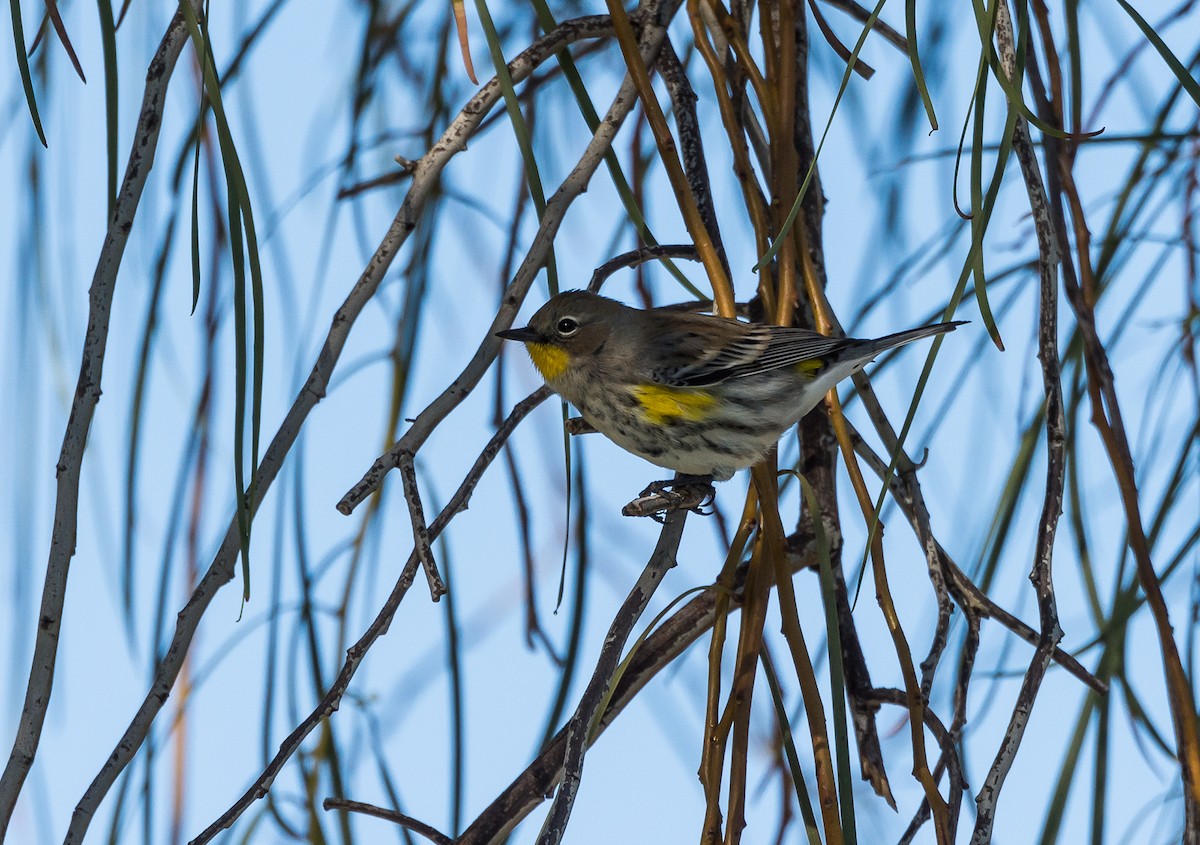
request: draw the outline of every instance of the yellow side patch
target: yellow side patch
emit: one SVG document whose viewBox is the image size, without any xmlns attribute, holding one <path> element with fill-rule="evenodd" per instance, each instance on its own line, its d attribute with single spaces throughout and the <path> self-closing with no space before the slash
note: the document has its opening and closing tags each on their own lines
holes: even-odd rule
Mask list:
<svg viewBox="0 0 1200 845">
<path fill-rule="evenodd" d="M 808 359 L 797 363 L 793 365 L 793 370 L 802 375 L 813 375 L 823 367 L 825 363 L 822 359 Z"/>
<path fill-rule="evenodd" d="M 640 403 L 645 420 L 653 424 L 662 424 L 676 420 L 694 421 L 704 419 L 717 400 L 710 392 L 655 385 L 641 385 L 633 388 L 633 396 Z"/>
<path fill-rule="evenodd" d="M 569 356 L 567 352 L 559 347 L 544 343 L 528 342 L 525 347 L 533 363 L 546 381 L 553 381 L 560 377 L 566 370 L 569 364 Z"/>
</svg>

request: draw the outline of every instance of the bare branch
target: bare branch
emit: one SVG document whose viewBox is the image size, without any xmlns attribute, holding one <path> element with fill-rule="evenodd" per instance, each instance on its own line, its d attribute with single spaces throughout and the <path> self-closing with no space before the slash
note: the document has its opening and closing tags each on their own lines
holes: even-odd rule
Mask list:
<svg viewBox="0 0 1200 845">
<path fill-rule="evenodd" d="M 453 845 L 453 841 L 450 837 L 425 823 L 399 812 L 367 803 L 346 799 L 326 798 L 322 805 L 325 810 L 341 809 L 360 813 L 393 822 L 405 828 L 421 835 L 438 845 Z"/>
<path fill-rule="evenodd" d="M 432 599 L 437 602 L 446 591 L 430 546 L 430 539 L 424 516 L 412 454 L 405 454 L 400 457 L 399 466 L 405 499 L 408 504 L 414 540 L 415 551 L 426 575 Z"/>
<path fill-rule="evenodd" d="M 593 743 L 649 681 L 710 630 L 716 619 L 720 603 L 718 591 L 708 590 L 687 603 L 644 639 L 616 684 L 604 710 L 587 742 Z M 562 778 L 564 753 L 568 729 L 564 728 L 543 748 L 541 752 L 459 837 L 456 845 L 483 845 L 503 841 L 525 817 L 545 800 Z M 815 565 L 816 554 L 812 536 L 795 535 L 788 563 L 798 569 Z M 737 610 L 743 598 L 748 565 L 742 564 L 735 571 L 725 605 L 726 613 Z"/>
<path fill-rule="evenodd" d="M 608 150 L 617 131 L 638 100 L 633 85 L 627 76 L 582 157 L 548 202 L 537 233 L 523 261 L 503 297 L 502 304 L 488 332 L 471 360 L 461 373 L 415 420 L 408 432 L 390 449 L 376 460 L 361 480 L 352 487 L 337 504 L 338 511 L 348 515 L 380 485 L 387 473 L 398 466 L 401 456 L 407 452 L 415 454 L 441 421 L 468 396 L 496 357 L 501 342 L 494 333 L 510 326 L 536 276 L 544 265 L 567 209 L 584 190 Z M 643 58 L 648 61 L 655 56 L 666 34 L 661 24 L 645 27 L 642 39 Z M 676 0 L 667 0 L 657 15 L 658 3 L 648 3 L 644 17 L 655 20 L 677 5 Z"/>
<path fill-rule="evenodd" d="M 0 782 L 0 841 L 4 838 L 21 789 L 34 761 L 52 691 L 69 566 L 75 552 L 81 467 L 90 427 L 100 396 L 111 309 L 120 265 L 157 148 L 169 82 L 188 35 L 182 12 L 176 11 L 148 67 L 144 95 L 126 169 L 93 276 L 89 297 L 89 314 L 77 384 L 57 466 L 57 492 L 53 526 L 31 668 L 23 708 L 13 747 Z M 192 8 L 199 8 L 199 0 L 192 0 Z"/>
<path fill-rule="evenodd" d="M 1052 575 L 1053 547 L 1063 499 L 1066 455 L 1065 423 L 1057 341 L 1058 268 L 1061 261 L 1054 221 L 1026 121 L 1018 116 L 1013 137 L 1013 148 L 1024 178 L 1038 240 L 1040 288 L 1038 338 L 1046 405 L 1047 462 L 1045 491 L 1031 578 L 1036 593 L 1040 620 L 1040 636 L 995 759 L 976 798 L 977 816 L 971 845 L 990 844 L 996 808 L 1002 786 L 1016 756 L 1043 679 L 1063 633 L 1059 625 Z M 1004 73 L 1016 81 L 1017 52 L 1008 5 L 1002 0 L 997 4 L 996 41 Z"/>
<path fill-rule="evenodd" d="M 336 679 L 320 702 L 283 742 L 275 756 L 247 791 L 224 813 L 192 841 L 190 845 L 202 845 L 233 824 L 252 803 L 266 795 L 278 773 L 314 729 L 340 707 L 341 700 L 368 650 L 387 631 L 402 600 L 413 581 L 419 561 L 418 551 L 413 549 L 392 591 L 374 620 L 357 642 L 347 652 L 346 659 Z M 465 509 L 476 486 L 484 473 L 521 420 L 551 394 L 544 386 L 520 402 L 489 441 L 454 494 L 427 530 L 430 543 L 439 536 L 456 514 Z"/>
<path fill-rule="evenodd" d="M 589 283 L 587 289 L 597 293 L 605 280 L 619 269 L 641 265 L 645 262 L 662 258 L 684 258 L 694 260 L 699 260 L 697 251 L 693 245 L 659 245 L 647 246 L 618 255 L 603 264 L 595 270 Z"/>
<path fill-rule="evenodd" d="M 593 736 L 628 637 L 667 571 L 676 565 L 676 557 L 687 515 L 685 511 L 674 511 L 667 515 L 656 547 L 642 573 L 611 623 L 593 674 L 567 727 L 563 758 L 562 782 L 538 840 L 539 845 L 556 845 L 562 840 L 581 781 L 585 753 Z"/>
<path fill-rule="evenodd" d="M 366 303 L 370 301 L 398 252 L 411 234 L 447 163 L 462 150 L 501 95 L 500 85 L 494 77 L 474 95 L 428 152 L 414 164 L 412 185 L 389 229 L 341 307 L 334 314 L 327 337 L 307 379 L 262 459 L 253 488 L 257 494 L 251 508 L 257 510 L 310 412 L 323 397 L 350 331 Z M 232 579 L 239 543 L 236 517 L 209 567 L 178 617 L 172 640 L 155 673 L 154 682 L 117 745 L 77 805 L 68 834 L 68 842 L 80 840 L 100 802 L 143 743 L 155 718 L 169 697 L 199 623 L 216 592 Z M 514 81 L 524 80 L 541 63 L 575 40 L 611 35 L 611 25 L 605 16 L 592 16 L 565 22 L 513 59 L 508 68 Z"/>
</svg>

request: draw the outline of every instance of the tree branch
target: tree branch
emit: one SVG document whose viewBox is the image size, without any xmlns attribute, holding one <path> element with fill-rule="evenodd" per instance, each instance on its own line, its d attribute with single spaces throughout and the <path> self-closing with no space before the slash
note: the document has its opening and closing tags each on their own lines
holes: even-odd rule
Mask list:
<svg viewBox="0 0 1200 845">
<path fill-rule="evenodd" d="M 563 755 L 562 781 L 538 840 L 538 845 L 557 845 L 563 838 L 581 781 L 585 753 L 593 738 L 628 637 L 667 571 L 676 565 L 676 557 L 687 515 L 687 510 L 675 510 L 666 515 L 657 545 L 641 575 L 615 616 L 604 641 L 594 672 L 567 727 Z"/>
<path fill-rule="evenodd" d="M 438 845 L 453 845 L 453 840 L 447 835 L 425 823 L 399 812 L 367 803 L 346 799 L 326 798 L 322 805 L 325 810 L 341 809 L 359 813 L 390 821 L 404 828 L 419 834 Z"/>
<path fill-rule="evenodd" d="M 89 314 L 77 384 L 56 468 L 57 490 L 54 519 L 32 662 L 21 717 L 10 756 L 0 780 L 0 842 L 4 839 L 21 789 L 34 761 L 51 695 L 70 563 L 75 551 L 81 469 L 90 426 L 99 400 L 111 309 L 118 272 L 143 191 L 154 161 L 162 123 L 167 89 L 176 63 L 188 36 L 182 13 L 177 11 L 171 20 L 148 67 L 143 100 L 123 182 L 116 199 L 89 290 Z M 193 9 L 199 7 L 199 0 L 192 0 Z"/>
<path fill-rule="evenodd" d="M 283 742 L 275 756 L 255 781 L 232 806 L 192 841 L 190 845 L 202 845 L 233 824 L 252 803 L 266 795 L 279 772 L 313 730 L 340 707 L 341 700 L 368 650 L 388 629 L 401 602 L 412 583 L 420 560 L 419 551 L 414 547 L 392 591 L 374 620 L 357 642 L 350 648 L 339 674 L 321 701 Z M 542 387 L 516 405 L 508 417 L 489 441 L 458 488 L 428 529 L 429 542 L 434 541 L 445 529 L 454 516 L 465 509 L 480 479 L 518 424 L 536 407 L 550 395 L 548 388 Z"/>
<path fill-rule="evenodd" d="M 436 399 L 419 414 L 410 428 L 396 444 L 376 460 L 360 481 L 351 488 L 337 504 L 338 510 L 347 515 L 378 488 L 387 474 L 398 466 L 401 458 L 407 452 L 415 454 L 442 420 L 467 397 L 497 356 L 501 341 L 494 333 L 510 326 L 538 272 L 542 269 L 567 209 L 586 188 L 590 179 L 609 148 L 613 138 L 637 100 L 632 83 L 627 76 L 581 159 L 548 202 L 536 236 L 502 299 L 502 304 L 485 338 L 464 370 Z M 645 28 L 642 38 L 642 49 L 648 60 L 654 58 L 665 36 L 665 29 L 657 20 L 676 5 L 678 0 L 667 0 L 660 7 L 656 0 L 646 4 L 639 19 L 645 18 L 656 23 Z"/>
<path fill-rule="evenodd" d="M 1021 167 L 1038 240 L 1040 289 L 1038 338 L 1046 405 L 1047 466 L 1044 498 L 1031 576 L 1039 608 L 1040 638 L 1025 675 L 1009 723 L 994 760 L 976 798 L 977 816 L 971 845 L 990 844 L 999 794 L 1017 753 L 1043 679 L 1063 633 L 1059 625 L 1052 576 L 1053 547 L 1063 499 L 1066 455 L 1066 436 L 1057 341 L 1058 269 L 1061 262 L 1055 225 L 1026 120 L 1018 116 L 1013 137 L 1013 150 Z M 1003 71 L 1017 83 L 1017 51 L 1010 13 L 1005 0 L 997 4 L 996 40 Z"/>
<path fill-rule="evenodd" d="M 467 103 L 429 151 L 412 165 L 412 183 L 400 208 L 368 264 L 331 321 L 329 332 L 307 379 L 262 459 L 254 484 L 256 495 L 252 507 L 256 510 L 276 476 L 310 412 L 323 397 L 348 336 L 360 313 L 375 293 L 395 257 L 414 229 L 448 162 L 463 149 L 501 97 L 500 83 L 493 77 Z M 234 518 L 209 568 L 178 615 L 172 641 L 157 668 L 152 685 L 113 752 L 108 757 L 76 807 L 66 841 L 80 842 L 98 805 L 139 750 L 161 708 L 168 699 L 200 621 L 217 591 L 232 579 L 239 546 L 237 523 Z M 611 25 L 605 16 L 592 16 L 566 22 L 515 57 L 508 67 L 514 82 L 525 80 L 535 68 L 565 46 L 580 39 L 611 36 Z"/>
<path fill-rule="evenodd" d="M 632 655 L 627 667 L 616 684 L 604 710 L 587 740 L 589 745 L 595 741 L 645 685 L 711 629 L 722 607 L 726 614 L 739 608 L 743 599 L 748 566 L 742 563 L 735 570 L 728 591 L 708 590 L 687 603 L 652 632 Z M 503 841 L 551 792 L 562 778 L 564 753 L 568 729 L 564 727 L 514 780 L 470 825 L 460 836 L 455 845 L 486 845 Z M 794 535 L 789 563 L 797 569 L 815 565 L 816 553 L 811 534 L 802 537 Z"/>
</svg>

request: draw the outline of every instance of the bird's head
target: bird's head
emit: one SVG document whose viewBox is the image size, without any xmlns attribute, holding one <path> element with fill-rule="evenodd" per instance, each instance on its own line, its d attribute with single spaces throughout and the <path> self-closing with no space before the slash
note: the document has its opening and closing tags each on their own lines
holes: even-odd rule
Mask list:
<svg viewBox="0 0 1200 845">
<path fill-rule="evenodd" d="M 553 382 L 561 378 L 580 359 L 596 352 L 608 339 L 623 306 L 614 301 L 586 291 L 567 291 L 554 296 L 534 314 L 527 326 L 498 332 L 497 337 L 523 342 L 535 366 L 547 382 Z"/>
</svg>

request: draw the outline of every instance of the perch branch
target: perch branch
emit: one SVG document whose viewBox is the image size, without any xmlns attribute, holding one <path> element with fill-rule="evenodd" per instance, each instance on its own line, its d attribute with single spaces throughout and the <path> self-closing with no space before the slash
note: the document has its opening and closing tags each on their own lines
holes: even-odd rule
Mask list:
<svg viewBox="0 0 1200 845">
<path fill-rule="evenodd" d="M 616 684 L 605 710 L 587 741 L 593 743 L 649 681 L 676 660 L 683 652 L 711 629 L 719 613 L 726 614 L 740 607 L 743 598 L 748 565 L 742 564 L 736 568 L 728 591 L 709 590 L 688 602 L 650 634 L 633 654 L 628 666 Z M 487 845 L 503 841 L 553 790 L 562 778 L 564 753 L 568 729 L 564 728 L 546 745 L 538 755 L 514 780 L 470 825 L 460 836 L 455 845 Z M 811 535 L 795 538 L 793 554 L 789 556 L 789 563 L 798 569 L 815 566 L 815 550 Z"/>
<path fill-rule="evenodd" d="M 563 769 L 561 786 L 552 803 L 548 817 L 538 838 L 538 845 L 556 845 L 562 841 L 581 782 L 585 752 L 590 743 L 628 637 L 667 571 L 676 565 L 676 558 L 688 511 L 677 511 L 667 514 L 656 547 L 639 578 L 615 616 L 606 636 L 592 677 L 567 725 L 563 756 Z"/>
</svg>

